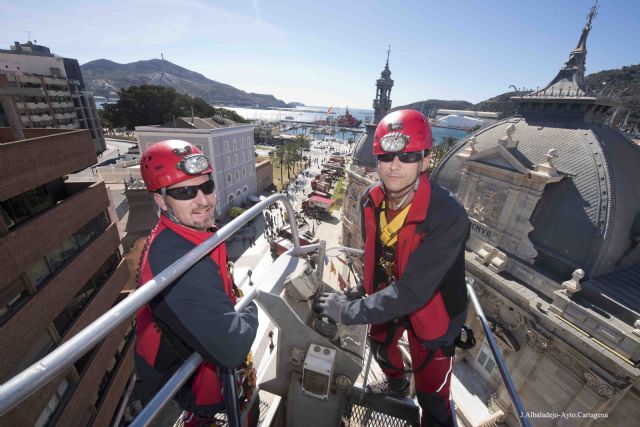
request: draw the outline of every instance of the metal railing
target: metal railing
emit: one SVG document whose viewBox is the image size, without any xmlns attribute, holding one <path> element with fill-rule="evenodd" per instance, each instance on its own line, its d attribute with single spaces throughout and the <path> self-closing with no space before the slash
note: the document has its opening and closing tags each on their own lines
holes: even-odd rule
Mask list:
<svg viewBox="0 0 640 427">
<path fill-rule="evenodd" d="M 258 203 L 221 229 L 210 238 L 176 261 L 147 283 L 131 295 L 105 313 L 68 341 L 34 364 L 0 386 L 0 415 L 4 415 L 10 410 L 61 373 L 92 348 L 123 322 L 129 320 L 139 308 L 148 302 L 192 266 L 261 212 L 268 206 L 278 201 L 283 202 L 288 214 L 288 221 L 291 227 L 291 235 L 294 247 L 284 255 L 299 255 L 319 250 L 321 256 L 318 268 L 321 277 L 325 250 L 325 242 L 300 247 L 295 213 L 291 204 L 284 194 L 276 194 Z M 135 427 L 148 425 L 161 409 L 185 383 L 202 361 L 202 357 L 194 352 L 164 385 L 130 425 Z M 520 424 L 524 427 L 530 427 L 530 423 L 505 363 L 504 358 L 498 346 L 473 288 L 473 278 L 467 278 L 467 290 L 479 319 L 503 381 L 510 397 Z M 257 297 L 261 290 L 257 285 L 235 305 L 235 310 L 241 310 Z M 327 254 L 334 251 L 339 251 L 351 254 L 363 254 L 362 250 L 343 247 L 333 247 L 326 250 Z M 264 277 L 270 278 L 272 271 L 279 270 L 277 261 Z M 365 373 L 369 370 L 369 360 Z"/>
<path fill-rule="evenodd" d="M 275 194 L 258 203 L 223 227 L 207 240 L 176 261 L 128 297 L 105 313 L 76 335 L 46 356 L 0 386 L 0 416 L 5 414 L 10 410 L 61 373 L 102 340 L 121 323 L 130 319 L 138 309 L 148 302 L 198 261 L 227 239 L 253 218 L 258 215 L 268 206 L 279 201 L 283 203 L 288 213 L 288 221 L 291 226 L 291 233 L 294 246 L 289 252 L 296 254 L 301 250 L 294 210 L 286 196 L 282 194 Z M 236 307 L 242 307 L 255 297 L 255 294 L 248 298 L 243 299 Z M 188 369 L 192 360 L 199 356 L 193 355 L 185 363 L 181 369 Z"/>
<path fill-rule="evenodd" d="M 477 315 L 480 321 L 482 328 L 487 340 L 503 381 L 506 387 L 517 416 L 521 426 L 526 427 L 530 427 L 530 423 L 529 419 L 514 385 L 502 354 L 496 342 L 488 322 L 477 298 L 473 285 L 474 279 L 467 276 L 466 280 L 467 292 L 474 306 Z"/>
</svg>

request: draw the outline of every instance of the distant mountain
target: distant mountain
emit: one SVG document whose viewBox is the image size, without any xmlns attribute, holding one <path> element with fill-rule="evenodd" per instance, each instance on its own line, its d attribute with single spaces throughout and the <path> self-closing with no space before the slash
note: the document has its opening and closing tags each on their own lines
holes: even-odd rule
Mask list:
<svg viewBox="0 0 640 427">
<path fill-rule="evenodd" d="M 438 109 L 443 109 L 464 110 L 473 109 L 473 104 L 467 101 L 449 100 L 445 100 L 427 99 L 429 100 L 420 101 L 405 105 L 392 108 L 391 112 L 402 109 L 414 109 L 419 111 L 426 115 L 435 116 L 435 111 Z"/>
<path fill-rule="evenodd" d="M 629 118 L 629 123 L 640 123 L 640 64 L 625 66 L 621 69 L 605 70 L 587 76 L 587 79 L 592 88 L 597 88 L 606 92 L 611 90 L 614 93 L 620 93 L 621 108 L 614 121 L 614 124 L 621 124 L 629 110 L 631 111 Z"/>
<path fill-rule="evenodd" d="M 619 94 L 620 106 L 620 110 L 614 121 L 614 125 L 620 125 L 623 121 L 628 111 L 632 111 L 629 117 L 629 124 L 640 122 L 640 64 L 625 66 L 620 69 L 614 69 L 606 70 L 591 74 L 586 76 L 587 84 L 595 91 L 607 93 Z M 478 111 L 491 111 L 502 112 L 506 114 L 512 113 L 516 111 L 517 105 L 510 101 L 510 97 L 515 95 L 515 92 L 507 92 L 476 104 L 475 107 Z"/>
<path fill-rule="evenodd" d="M 614 69 L 606 70 L 591 74 L 586 77 L 589 86 L 600 91 L 616 93 L 622 93 L 619 97 L 621 104 L 620 111 L 614 122 L 615 126 L 621 124 L 629 110 L 631 111 L 629 118 L 629 125 L 640 122 L 640 64 Z M 415 102 L 407 105 L 395 107 L 393 111 L 405 108 L 412 108 L 427 114 L 432 111 L 431 118 L 437 109 L 449 109 L 470 110 L 499 112 L 508 115 L 515 113 L 517 105 L 511 101 L 510 97 L 515 95 L 515 92 L 506 92 L 483 101 L 475 105 L 466 101 L 458 101 L 428 100 Z"/>
<path fill-rule="evenodd" d="M 104 59 L 100 59 L 81 65 L 82 74 L 88 90 L 92 91 L 95 95 L 113 97 L 122 88 L 146 84 L 173 87 L 177 92 L 200 97 L 212 104 L 242 106 L 253 107 L 257 105 L 261 107 L 286 107 L 290 105 L 272 95 L 264 94 L 248 93 L 232 86 L 211 80 L 200 74 L 184 68 L 165 60 L 155 59 L 123 64 Z"/>
</svg>

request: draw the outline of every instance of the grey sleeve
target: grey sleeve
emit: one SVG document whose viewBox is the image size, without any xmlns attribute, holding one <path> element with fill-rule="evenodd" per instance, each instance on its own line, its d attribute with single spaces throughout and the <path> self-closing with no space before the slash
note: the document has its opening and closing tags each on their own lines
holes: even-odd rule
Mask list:
<svg viewBox="0 0 640 427">
<path fill-rule="evenodd" d="M 463 248 L 468 237 L 469 221 L 464 208 L 455 201 L 439 208 L 430 215 L 427 229 L 422 241 L 409 259 L 408 264 L 401 278 L 391 285 L 363 299 L 348 303 L 342 313 L 341 319 L 344 324 L 361 324 L 366 323 L 377 324 L 386 322 L 398 317 L 409 315 L 427 303 L 433 296 Z"/>
<path fill-rule="evenodd" d="M 192 349 L 198 352 L 207 362 L 226 367 L 237 367 L 244 361 L 255 338 L 258 325 L 257 306 L 252 302 L 243 311 L 236 312 L 231 301 L 226 295 L 218 266 L 208 256 L 195 265 L 157 297 L 152 304 L 153 316 L 165 324 Z M 153 273 L 157 274 L 183 253 L 176 246 L 160 249 L 153 244 L 148 255 Z"/>
</svg>

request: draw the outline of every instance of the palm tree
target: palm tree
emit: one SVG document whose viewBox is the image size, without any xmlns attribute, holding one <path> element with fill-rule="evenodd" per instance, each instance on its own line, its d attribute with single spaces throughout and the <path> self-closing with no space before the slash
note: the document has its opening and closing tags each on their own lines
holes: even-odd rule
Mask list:
<svg viewBox="0 0 640 427">
<path fill-rule="evenodd" d="M 287 173 L 289 181 L 290 179 L 290 168 L 294 166 L 296 162 L 300 160 L 301 157 L 298 151 L 298 144 L 295 142 L 290 142 L 285 145 L 286 159 L 285 161 L 287 166 Z"/>
<path fill-rule="evenodd" d="M 298 134 L 300 135 L 297 135 L 295 141 L 294 141 L 298 148 L 299 157 L 300 161 L 302 159 L 304 154 L 304 150 L 311 148 L 310 147 L 310 143 L 309 139 L 306 135 L 302 134 Z"/>
<path fill-rule="evenodd" d="M 284 145 L 280 145 L 276 147 L 275 152 L 275 162 L 278 166 L 280 169 L 280 175 L 281 185 L 283 185 L 283 170 L 282 170 L 285 164 L 285 158 L 287 157 L 286 146 Z"/>
<path fill-rule="evenodd" d="M 455 145 L 458 140 L 451 136 L 443 136 L 439 145 L 435 148 L 434 153 L 434 165 L 441 160 L 451 148 Z"/>
</svg>

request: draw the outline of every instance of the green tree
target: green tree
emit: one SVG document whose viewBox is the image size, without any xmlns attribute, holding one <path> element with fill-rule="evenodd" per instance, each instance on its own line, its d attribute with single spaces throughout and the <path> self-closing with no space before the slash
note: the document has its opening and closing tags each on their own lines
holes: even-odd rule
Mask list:
<svg viewBox="0 0 640 427">
<path fill-rule="evenodd" d="M 295 166 L 296 162 L 301 161 L 302 157 L 299 150 L 299 143 L 295 140 L 284 145 L 286 154 L 285 158 L 285 162 L 287 167 L 287 172 L 288 180 L 292 179 L 291 178 L 290 174 L 291 172 L 291 168 Z"/>
<path fill-rule="evenodd" d="M 283 183 L 283 169 L 285 166 L 285 159 L 287 155 L 286 149 L 286 145 L 280 145 L 276 147 L 274 154 L 274 161 L 276 164 L 280 169 L 280 178 L 281 186 Z"/>
<path fill-rule="evenodd" d="M 140 86 L 132 86 L 126 89 L 121 89 L 119 93 L 120 99 L 117 104 L 104 106 L 102 116 L 112 127 L 124 127 L 132 131 L 137 126 L 167 123 L 177 117 L 188 117 L 192 116 L 201 117 L 211 117 L 219 115 L 239 123 L 247 122 L 233 111 L 213 107 L 201 98 L 178 93 L 173 88 L 150 85 L 142 85 Z"/>
<path fill-rule="evenodd" d="M 458 140 L 451 136 L 442 136 L 441 139 L 440 144 L 435 147 L 435 150 L 433 150 L 433 163 L 436 164 L 445 156 L 447 152 L 453 148 Z"/>
</svg>

